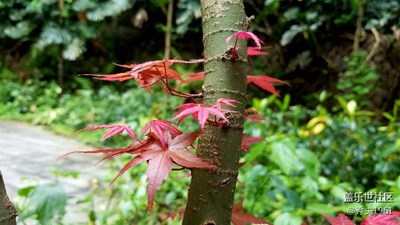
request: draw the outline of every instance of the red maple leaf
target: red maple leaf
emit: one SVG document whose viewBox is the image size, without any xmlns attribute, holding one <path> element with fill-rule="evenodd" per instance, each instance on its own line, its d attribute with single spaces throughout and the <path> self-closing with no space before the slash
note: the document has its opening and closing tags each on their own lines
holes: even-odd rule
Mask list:
<svg viewBox="0 0 400 225">
<path fill-rule="evenodd" d="M 204 80 L 204 71 L 200 72 L 187 74 L 184 76 L 190 77 L 186 79 L 181 81 L 178 85 L 178 87 L 186 83 L 188 83 L 200 80 Z"/>
<path fill-rule="evenodd" d="M 84 131 L 82 130 L 92 131 L 102 129 L 109 129 L 109 130 L 101 139 L 101 141 L 108 139 L 108 138 L 121 133 L 125 130 L 132 139 L 137 141 L 138 140 L 135 135 L 133 130 L 131 129 L 129 125 L 90 125 L 76 132 Z"/>
<path fill-rule="evenodd" d="M 255 110 L 251 108 L 249 108 L 245 110 L 244 115 L 245 117 L 243 118 L 256 122 L 265 121 L 266 119 L 262 117 L 261 117 L 260 113 Z"/>
<path fill-rule="evenodd" d="M 267 52 L 264 52 L 261 50 L 266 49 L 271 48 L 269 47 L 260 47 L 262 48 L 256 47 L 247 47 L 247 55 L 250 56 L 266 55 L 270 53 Z"/>
<path fill-rule="evenodd" d="M 111 81 L 123 81 L 131 79 L 135 80 L 139 83 L 140 87 L 145 88 L 150 94 L 151 92 L 150 86 L 154 84 L 161 80 L 172 79 L 183 81 L 178 73 L 174 70 L 169 67 L 175 63 L 199 63 L 204 62 L 204 59 L 199 59 L 186 61 L 184 60 L 171 59 L 169 60 L 161 60 L 151 61 L 140 64 L 123 65 L 117 64 L 115 65 L 130 69 L 130 70 L 126 72 L 114 74 L 85 74 L 88 75 L 93 76 L 97 79 Z"/>
<path fill-rule="evenodd" d="M 273 84 L 278 83 L 283 83 L 288 85 L 289 84 L 285 82 L 278 79 L 267 76 L 258 76 L 248 75 L 247 78 L 247 84 L 251 84 L 252 83 L 257 86 L 264 90 L 269 92 L 278 96 L 280 96 L 278 92 L 276 90 Z"/>
<path fill-rule="evenodd" d="M 355 225 L 355 223 L 348 218 L 345 214 L 341 213 L 336 217 L 332 217 L 328 215 L 323 215 L 331 224 L 332 225 Z"/>
<path fill-rule="evenodd" d="M 171 171 L 174 163 L 184 168 L 214 168 L 215 166 L 199 158 L 194 154 L 184 149 L 192 145 L 199 133 L 199 131 L 187 134 L 186 133 L 177 135 L 174 137 L 171 136 L 171 130 L 166 130 L 164 133 L 164 138 L 166 142 L 166 146 L 163 146 L 155 134 L 150 132 L 147 139 L 143 141 L 137 142 L 123 149 L 108 149 L 88 151 L 78 151 L 67 154 L 78 153 L 92 154 L 97 153 L 106 153 L 106 156 L 102 160 L 126 153 L 129 154 L 135 154 L 137 155 L 128 162 L 119 172 L 117 176 L 113 179 L 112 183 L 121 175 L 131 168 L 145 161 L 148 161 L 147 176 L 148 211 L 152 210 L 156 191 L 161 185 Z"/>
<path fill-rule="evenodd" d="M 248 136 L 245 134 L 243 134 L 242 139 L 241 146 L 241 150 L 246 152 L 251 148 L 247 145 L 254 144 L 260 142 L 264 140 L 264 138 L 260 137 L 254 137 Z"/>
<path fill-rule="evenodd" d="M 272 77 L 266 76 L 260 76 L 248 75 L 247 78 L 247 84 L 251 84 L 252 83 L 257 86 L 264 90 L 279 96 L 279 94 L 276 90 L 274 86 L 274 84 L 281 83 L 289 85 L 288 83 L 278 79 Z M 183 84 L 193 82 L 199 80 L 204 80 L 204 72 L 200 72 L 196 73 L 188 74 L 189 78 L 185 80 L 183 80 L 177 85 L 180 86 Z"/>
<path fill-rule="evenodd" d="M 231 222 L 235 225 L 245 225 L 246 223 L 259 224 L 267 224 L 272 225 L 272 223 L 270 223 L 260 218 L 254 216 L 250 214 L 243 212 L 243 201 L 241 201 L 241 202 L 234 205 L 232 211 Z"/>
<path fill-rule="evenodd" d="M 148 132 L 152 132 L 160 141 L 163 147 L 164 146 L 166 145 L 166 140 L 165 142 L 164 134 L 166 131 L 170 132 L 170 133 L 172 137 L 176 137 L 178 135 L 182 134 L 182 132 L 171 124 L 171 122 L 166 120 L 155 120 L 148 122 L 143 128 L 140 134 L 142 135 Z"/>
<path fill-rule="evenodd" d="M 400 219 L 399 221 L 400 215 L 400 211 L 395 211 L 388 214 L 377 214 L 371 215 L 367 217 L 363 220 L 362 221 L 360 225 L 399 225 L 400 223 Z"/>
<path fill-rule="evenodd" d="M 224 112 L 235 112 L 233 111 L 220 108 L 223 104 L 232 106 L 236 106 L 232 103 L 237 103 L 237 101 L 223 98 L 221 98 L 217 100 L 217 102 L 212 106 L 208 107 L 198 103 L 189 103 L 183 104 L 179 106 L 180 110 L 177 113 L 173 120 L 180 118 L 180 123 L 186 116 L 190 115 L 194 116 L 192 117 L 198 120 L 200 125 L 201 129 L 203 129 L 205 124 L 208 119 L 210 114 L 212 114 L 217 117 L 224 120 L 225 122 L 229 123 L 229 120 L 225 117 Z"/>
<path fill-rule="evenodd" d="M 259 49 L 260 51 L 261 47 L 261 44 L 265 43 L 254 34 L 255 33 L 243 31 L 239 31 L 225 39 L 227 44 L 233 37 L 236 37 L 235 44 L 234 48 L 236 48 L 237 39 L 239 38 L 244 39 L 250 39 L 254 40 L 254 41 Z"/>
</svg>

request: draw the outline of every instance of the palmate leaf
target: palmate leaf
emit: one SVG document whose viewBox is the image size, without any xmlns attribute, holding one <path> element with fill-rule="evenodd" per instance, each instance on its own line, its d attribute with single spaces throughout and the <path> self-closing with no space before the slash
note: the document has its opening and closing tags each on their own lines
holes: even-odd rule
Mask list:
<svg viewBox="0 0 400 225">
<path fill-rule="evenodd" d="M 171 124 L 172 123 L 166 120 L 154 120 L 152 121 L 151 121 L 145 125 L 140 134 L 142 135 L 148 132 L 152 132 L 161 142 L 161 143 L 164 147 L 166 144 L 166 142 L 164 136 L 164 131 L 168 130 L 172 137 L 176 137 L 178 135 L 182 134 L 182 132 Z"/>
<path fill-rule="evenodd" d="M 370 215 L 365 218 L 361 221 L 360 225 L 399 225 L 400 223 L 400 211 L 394 211 L 389 214 L 376 214 Z M 328 215 L 323 215 L 330 223 L 332 225 L 355 225 L 355 223 L 348 218 L 345 214 L 341 213 L 336 217 L 332 217 Z"/>
<path fill-rule="evenodd" d="M 92 131 L 102 129 L 109 129 L 109 130 L 101 139 L 101 141 L 103 141 L 111 137 L 126 131 L 130 137 L 134 140 L 138 141 L 133 131 L 129 125 L 90 125 L 76 132 L 84 131 L 82 130 Z"/>
<path fill-rule="evenodd" d="M 356 224 L 352 221 L 342 213 L 341 213 L 336 217 L 332 217 L 328 215 L 323 215 L 331 224 L 332 225 L 354 225 Z"/>
<path fill-rule="evenodd" d="M 261 47 L 261 44 L 265 43 L 254 34 L 255 33 L 243 31 L 239 31 L 225 39 L 227 44 L 233 37 L 244 39 L 252 39 L 256 44 L 256 45 L 260 51 Z"/>
<path fill-rule="evenodd" d="M 248 75 L 247 78 L 247 84 L 253 84 L 261 88 L 262 89 L 278 96 L 280 96 L 278 92 L 276 90 L 274 86 L 274 84 L 280 84 L 278 83 L 289 85 L 287 82 L 271 77 L 267 76 L 260 76 Z M 182 85 L 183 84 L 192 82 L 200 80 L 204 80 L 205 74 L 204 76 L 204 72 L 199 72 L 186 75 L 186 76 L 190 77 L 189 78 L 185 80 L 181 80 L 178 86 L 178 87 Z M 253 55 L 260 55 L 265 53 L 257 50 L 251 50 Z"/>
<path fill-rule="evenodd" d="M 183 104 L 179 106 L 180 110 L 176 113 L 176 116 L 172 119 L 175 120 L 179 118 L 180 118 L 180 121 L 191 114 L 194 118 L 198 120 L 200 125 L 200 128 L 203 129 L 208 119 L 210 114 L 211 114 L 223 120 L 229 124 L 229 120 L 225 117 L 224 113 L 227 112 L 234 112 L 234 111 L 223 109 L 220 107 L 223 105 L 236 106 L 232 104 L 234 103 L 238 103 L 238 101 L 229 99 L 221 98 L 219 99 L 218 99 L 216 103 L 212 106 L 207 107 L 202 104 L 193 103 L 189 103 Z"/>
<path fill-rule="evenodd" d="M 100 153 L 106 153 L 106 156 L 100 161 L 122 154 L 137 155 L 129 161 L 119 172 L 115 178 L 110 182 L 112 183 L 125 172 L 131 168 L 143 162 L 147 162 L 149 164 L 146 172 L 147 178 L 148 211 L 152 211 L 153 207 L 156 190 L 159 189 L 162 183 L 171 171 L 174 164 L 178 165 L 184 168 L 215 168 L 215 166 L 199 158 L 194 154 L 186 150 L 185 149 L 193 144 L 200 132 L 198 131 L 192 133 L 176 134 L 174 129 L 168 129 L 170 125 L 163 127 L 162 125 L 159 129 L 163 129 L 163 136 L 160 140 L 158 136 L 151 132 L 147 134 L 148 138 L 145 140 L 137 141 L 125 148 L 119 149 L 109 149 L 86 151 L 76 151 L 65 155 L 62 157 L 75 153 L 93 154 Z M 93 126 L 88 128 L 93 130 L 105 128 L 109 130 L 103 139 L 121 132 L 127 128 L 124 126 L 105 125 L 101 126 Z M 161 144 L 161 140 L 164 140 L 165 144 Z M 151 126 L 149 124 L 149 128 L 144 130 L 150 130 Z M 166 124 L 168 123 L 162 122 L 158 124 Z"/>
<path fill-rule="evenodd" d="M 278 92 L 276 90 L 273 84 L 280 83 L 287 84 L 287 85 L 289 84 L 285 82 L 275 78 L 267 76 L 258 76 L 248 75 L 247 78 L 247 84 L 251 84 L 252 83 L 257 86 L 264 90 L 269 92 L 278 96 L 280 96 Z"/>
<path fill-rule="evenodd" d="M 363 220 L 360 225 L 399 225 L 400 223 L 400 211 L 394 211 L 389 214 L 377 214 L 371 215 L 367 217 L 364 219 Z"/>
<path fill-rule="evenodd" d="M 117 66 L 124 67 L 130 70 L 125 72 L 114 74 L 85 74 L 83 75 L 94 76 L 95 79 L 111 81 L 125 81 L 130 79 L 134 79 L 141 87 L 146 89 L 151 94 L 151 86 L 159 81 L 164 81 L 170 79 L 181 81 L 183 81 L 180 75 L 174 70 L 169 67 L 176 63 L 182 63 L 186 64 L 193 63 L 200 63 L 204 62 L 204 59 L 187 60 L 189 61 L 174 59 L 167 60 L 159 60 L 151 61 L 139 64 L 124 65 L 116 64 Z"/>
</svg>

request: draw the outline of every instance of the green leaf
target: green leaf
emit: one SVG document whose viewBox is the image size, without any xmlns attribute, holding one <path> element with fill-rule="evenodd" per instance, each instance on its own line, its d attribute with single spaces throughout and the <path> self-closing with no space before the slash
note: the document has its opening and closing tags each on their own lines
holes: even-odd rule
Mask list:
<svg viewBox="0 0 400 225">
<path fill-rule="evenodd" d="M 327 214 L 331 215 L 335 213 L 339 210 L 337 206 L 327 205 L 329 204 L 312 203 L 314 204 L 311 204 L 307 205 L 306 210 L 309 211 L 317 213 Z"/>
<path fill-rule="evenodd" d="M 268 16 L 269 13 L 270 14 L 275 13 L 279 8 L 280 4 L 280 0 L 266 0 L 264 4 L 265 5 L 264 10 Z"/>
<path fill-rule="evenodd" d="M 289 141 L 291 140 L 286 139 L 286 140 L 278 142 L 273 143 L 271 147 L 272 151 L 270 155 L 270 160 L 277 164 L 284 173 L 288 175 L 294 172 L 297 172 L 301 170 L 301 166 L 299 162 L 298 158 L 295 152 L 295 146 Z"/>
<path fill-rule="evenodd" d="M 288 213 L 287 212 L 282 214 L 281 214 L 275 219 L 273 224 L 276 225 L 300 225 L 302 224 L 302 220 L 301 216 L 300 216 L 296 214 Z"/>
<path fill-rule="evenodd" d="M 306 30 L 306 27 L 295 24 L 291 26 L 290 29 L 285 32 L 282 36 L 281 41 L 280 39 L 280 44 L 283 46 L 285 46 L 291 43 L 295 36 L 300 33 Z"/>
<path fill-rule="evenodd" d="M 36 186 L 31 192 L 29 196 L 27 205 L 29 209 L 21 213 L 18 220 L 24 220 L 32 215 L 36 215 L 36 219 L 42 223 L 40 224 L 50 224 L 49 221 L 56 216 L 62 216 L 65 212 L 68 197 L 63 188 L 60 184 L 56 183 L 57 184 L 47 184 Z"/>
<path fill-rule="evenodd" d="M 73 35 L 67 30 L 62 28 L 58 25 L 54 23 L 50 23 L 45 27 L 40 35 L 40 39 L 37 43 L 37 47 L 41 49 L 49 45 L 54 44 L 67 44 L 71 43 L 73 39 Z"/>
<path fill-rule="evenodd" d="M 35 26 L 31 23 L 27 21 L 22 21 L 18 23 L 15 26 L 7 27 L 4 29 L 4 34 L 9 37 L 13 39 L 19 39 L 23 37 L 28 35 L 34 28 Z"/>
<path fill-rule="evenodd" d="M 95 8 L 97 4 L 94 1 L 90 0 L 75 0 L 72 7 L 76 12 L 82 11 L 86 11 L 86 10 Z"/>
<path fill-rule="evenodd" d="M 179 10 L 177 14 L 176 25 L 177 23 L 177 33 L 179 34 L 183 34 L 187 31 L 190 24 L 193 20 L 193 19 L 197 19 L 201 17 L 201 14 L 199 1 L 195 0 L 181 0 L 178 2 L 178 6 Z"/>
<path fill-rule="evenodd" d="M 299 149 L 296 151 L 296 155 L 297 155 L 304 166 L 305 172 L 308 176 L 310 176 L 314 178 L 317 178 L 319 174 L 320 170 L 320 163 L 318 157 L 312 152 L 306 149 Z"/>
<path fill-rule="evenodd" d="M 17 194 L 22 197 L 28 197 L 28 196 L 31 192 L 36 186 L 29 186 L 27 187 L 26 187 L 18 189 Z"/>
<path fill-rule="evenodd" d="M 98 5 L 94 10 L 90 11 L 87 12 L 87 18 L 92 21 L 101 21 L 105 19 L 106 17 L 113 16 L 119 14 L 124 11 L 127 10 L 132 7 L 131 1 L 127 0 L 109 0 L 109 1 L 102 3 L 98 4 Z"/>
<path fill-rule="evenodd" d="M 71 60 L 76 60 L 83 52 L 85 48 L 84 47 L 84 42 L 81 40 L 77 38 L 75 38 L 71 43 L 67 45 L 65 49 L 62 51 L 62 55 L 64 59 Z"/>
</svg>

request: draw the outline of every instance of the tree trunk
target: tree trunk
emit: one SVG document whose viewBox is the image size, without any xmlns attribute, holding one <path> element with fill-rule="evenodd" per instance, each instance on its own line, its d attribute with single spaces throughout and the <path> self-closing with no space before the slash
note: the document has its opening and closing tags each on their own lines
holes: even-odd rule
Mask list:
<svg viewBox="0 0 400 225">
<path fill-rule="evenodd" d="M 192 170 L 192 178 L 183 223 L 185 225 L 229 225 L 232 211 L 233 200 L 237 178 L 240 149 L 242 137 L 244 116 L 243 116 L 246 100 L 246 84 L 247 66 L 246 41 L 239 40 L 240 51 L 238 57 L 232 57 L 230 51 L 233 45 L 234 39 L 229 43 L 225 42 L 226 38 L 238 31 L 246 29 L 248 24 L 242 0 L 201 0 L 203 32 L 203 42 L 205 50 L 205 81 L 203 86 L 204 100 L 204 105 L 212 105 L 220 98 L 234 99 L 240 102 L 236 108 L 229 108 L 238 112 L 226 115 L 231 122 L 221 128 L 216 124 L 207 123 L 200 137 L 197 152 L 199 156 L 208 161 L 214 162 L 219 168 L 212 171 L 197 169 Z"/>
<path fill-rule="evenodd" d="M 167 17 L 166 27 L 165 40 L 164 59 L 168 59 L 170 58 L 171 40 L 172 25 L 173 15 L 173 10 L 174 0 L 169 0 L 168 4 Z"/>
<path fill-rule="evenodd" d="M 11 202 L 7 195 L 1 171 L 0 172 L 0 225 L 16 225 L 16 220 L 17 212 L 14 206 Z"/>
</svg>

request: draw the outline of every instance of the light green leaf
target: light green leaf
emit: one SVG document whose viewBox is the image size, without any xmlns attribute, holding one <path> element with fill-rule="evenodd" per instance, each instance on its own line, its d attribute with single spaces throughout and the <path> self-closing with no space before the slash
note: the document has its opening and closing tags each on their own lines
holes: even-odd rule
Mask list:
<svg viewBox="0 0 400 225">
<path fill-rule="evenodd" d="M 71 42 L 73 43 L 68 44 L 62 53 L 63 58 L 69 60 L 75 60 L 83 53 L 84 49 L 84 42 L 81 40 L 77 38 L 76 38 Z"/>
<path fill-rule="evenodd" d="M 271 147 L 272 147 L 272 151 L 270 155 L 270 160 L 277 164 L 284 173 L 288 175 L 294 172 L 297 172 L 301 170 L 301 166 L 299 162 L 299 160 L 296 154 L 295 153 L 295 146 L 289 141 L 291 140 L 285 140 L 287 141 L 282 141 L 273 143 Z"/>
<path fill-rule="evenodd" d="M 31 23 L 27 21 L 22 21 L 18 23 L 15 26 L 7 27 L 4 29 L 4 34 L 13 39 L 18 39 L 28 35 L 34 28 L 34 25 Z"/>
<path fill-rule="evenodd" d="M 56 183 L 57 184 L 48 184 L 40 185 L 34 188 L 29 196 L 28 201 L 28 210 L 22 212 L 18 219 L 22 221 L 31 216 L 36 214 L 36 219 L 42 223 L 40 224 L 49 224 L 49 221 L 56 216 L 61 216 L 65 213 L 65 209 L 67 202 L 68 197 L 61 185 Z"/>
<path fill-rule="evenodd" d="M 87 18 L 92 21 L 100 21 L 104 20 L 105 17 L 113 16 L 119 14 L 124 11 L 132 7 L 131 1 L 127 0 L 110 0 L 108 1 L 100 4 L 92 11 L 87 12 Z"/>
<path fill-rule="evenodd" d="M 283 46 L 285 46 L 292 42 L 292 41 L 296 35 L 306 30 L 306 27 L 295 24 L 291 26 L 290 29 L 285 32 L 282 36 L 281 41 L 280 39 L 280 44 Z"/>
<path fill-rule="evenodd" d="M 302 220 L 301 216 L 300 216 L 296 214 L 288 213 L 287 212 L 280 215 L 275 219 L 273 224 L 276 225 L 300 225 L 302 224 Z"/>
</svg>

